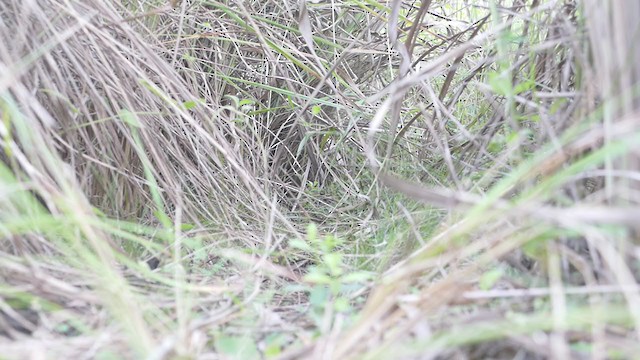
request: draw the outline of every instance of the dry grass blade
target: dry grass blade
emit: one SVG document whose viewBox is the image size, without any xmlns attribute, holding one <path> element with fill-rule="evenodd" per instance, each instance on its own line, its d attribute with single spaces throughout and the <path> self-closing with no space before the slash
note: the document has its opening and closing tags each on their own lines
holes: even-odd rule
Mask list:
<svg viewBox="0 0 640 360">
<path fill-rule="evenodd" d="M 435 1 L 192 1 L 5 0 L 0 7 L 0 347 L 7 358 L 293 359 L 458 358 L 631 358 L 640 352 L 639 228 L 640 200 L 640 57 L 637 1 Z"/>
</svg>

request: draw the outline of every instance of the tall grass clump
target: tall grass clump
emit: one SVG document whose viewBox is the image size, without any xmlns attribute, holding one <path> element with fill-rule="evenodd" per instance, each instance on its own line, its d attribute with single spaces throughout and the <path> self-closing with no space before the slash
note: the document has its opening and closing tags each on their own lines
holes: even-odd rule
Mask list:
<svg viewBox="0 0 640 360">
<path fill-rule="evenodd" d="M 147 1 L 5 0 L 0 9 L 0 358 L 279 358 L 403 358 L 633 358 L 640 350 L 640 294 L 638 284 L 638 236 L 640 167 L 638 5 L 635 0 L 360 1 Z"/>
</svg>

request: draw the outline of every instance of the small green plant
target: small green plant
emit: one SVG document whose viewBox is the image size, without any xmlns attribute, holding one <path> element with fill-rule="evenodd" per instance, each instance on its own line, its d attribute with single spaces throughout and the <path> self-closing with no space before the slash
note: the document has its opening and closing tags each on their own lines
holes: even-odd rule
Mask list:
<svg viewBox="0 0 640 360">
<path fill-rule="evenodd" d="M 348 313 L 352 312 L 350 295 L 359 288 L 371 278 L 371 273 L 364 271 L 350 271 L 345 261 L 344 255 L 341 251 L 342 240 L 332 235 L 319 236 L 317 226 L 312 223 L 307 228 L 307 241 L 297 240 L 292 242 L 291 245 L 313 255 L 316 262 L 305 276 L 304 280 L 308 285 L 309 300 L 312 307 L 312 317 L 318 326 L 322 324 L 323 316 L 328 313 Z"/>
</svg>

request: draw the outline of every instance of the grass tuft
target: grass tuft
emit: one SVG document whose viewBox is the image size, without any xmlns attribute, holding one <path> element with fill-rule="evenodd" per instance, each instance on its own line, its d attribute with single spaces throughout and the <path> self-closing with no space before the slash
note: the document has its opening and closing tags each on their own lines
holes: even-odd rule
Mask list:
<svg viewBox="0 0 640 360">
<path fill-rule="evenodd" d="M 640 350 L 640 296 L 638 260 L 640 203 L 640 63 L 637 1 L 370 1 L 183 1 L 5 0 L 0 9 L 0 336 L 1 358 L 227 358 L 231 359 L 542 358 L 632 359 Z"/>
</svg>

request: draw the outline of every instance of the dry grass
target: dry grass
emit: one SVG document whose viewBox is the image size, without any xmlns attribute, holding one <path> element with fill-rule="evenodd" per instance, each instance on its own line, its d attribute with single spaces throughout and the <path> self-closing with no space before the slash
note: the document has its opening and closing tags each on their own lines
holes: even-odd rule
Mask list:
<svg viewBox="0 0 640 360">
<path fill-rule="evenodd" d="M 639 53 L 636 2 L 534 0 L 377 2 L 131 1 L 5 1 L 0 7 L 0 321 L 0 358 L 367 358 L 631 358 L 640 351 L 640 297 L 638 261 L 640 204 Z"/>
</svg>

